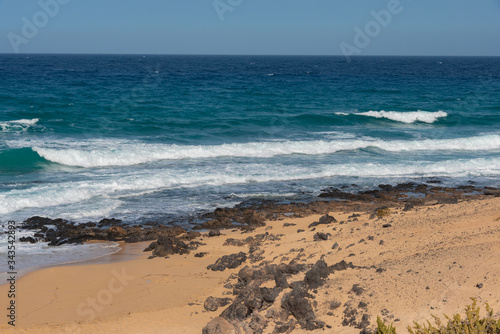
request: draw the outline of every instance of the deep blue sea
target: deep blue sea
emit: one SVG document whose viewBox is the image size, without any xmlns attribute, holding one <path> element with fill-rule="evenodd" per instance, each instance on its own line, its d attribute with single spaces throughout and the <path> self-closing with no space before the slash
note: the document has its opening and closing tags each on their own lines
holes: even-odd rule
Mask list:
<svg viewBox="0 0 500 334">
<path fill-rule="evenodd" d="M 167 223 L 221 206 L 231 206 L 249 199 L 307 200 L 316 197 L 324 187 L 357 184 L 361 188 L 372 188 L 380 183 L 419 182 L 439 178 L 444 184 L 457 185 L 475 181 L 478 185 L 500 186 L 500 57 L 357 57 L 348 62 L 342 57 L 86 55 L 0 55 L 0 222 L 21 221 L 34 215 L 84 222 L 113 217 L 132 223 L 156 221 Z"/>
</svg>

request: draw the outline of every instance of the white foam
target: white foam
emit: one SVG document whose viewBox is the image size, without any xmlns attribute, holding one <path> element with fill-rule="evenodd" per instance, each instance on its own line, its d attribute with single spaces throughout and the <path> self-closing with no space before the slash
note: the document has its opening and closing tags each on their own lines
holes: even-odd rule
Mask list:
<svg viewBox="0 0 500 334">
<path fill-rule="evenodd" d="M 157 169 L 146 169 L 129 173 L 119 172 L 93 177 L 86 181 L 70 182 L 34 186 L 28 189 L 18 189 L 0 194 L 0 215 L 7 215 L 19 210 L 35 208 L 39 215 L 44 213 L 40 208 L 56 208 L 63 218 L 71 218 L 69 212 L 78 212 L 77 216 L 83 217 L 85 213 L 98 214 L 114 209 L 122 197 L 137 195 L 147 192 L 161 191 L 165 189 L 192 188 L 203 186 L 221 186 L 225 185 L 318 179 L 322 178 L 351 176 L 356 177 L 404 177 L 427 176 L 500 176 L 500 158 L 458 159 L 432 163 L 417 161 L 410 158 L 406 161 L 395 164 L 369 163 L 346 164 L 290 165 L 275 163 L 259 164 L 255 163 L 241 164 L 226 164 L 222 167 L 218 164 L 202 164 L 187 170 L 179 166 Z"/>
<path fill-rule="evenodd" d="M 15 120 L 11 121 L 1 122 L 0 123 L 1 132 L 22 132 L 26 131 L 29 127 L 33 126 L 40 120 L 37 118 L 33 119 L 23 119 Z"/>
<path fill-rule="evenodd" d="M 164 160 L 170 160 L 230 157 L 269 158 L 281 155 L 290 155 L 295 154 L 312 155 L 331 154 L 341 151 L 369 148 L 377 148 L 391 152 L 416 151 L 454 150 L 463 151 L 483 151 L 500 149 L 500 135 L 485 135 L 481 136 L 450 139 L 400 140 L 392 141 L 368 138 L 362 139 L 345 139 L 298 141 L 270 142 L 257 142 L 216 145 L 184 146 L 180 145 L 152 144 L 130 141 L 89 141 L 82 143 L 69 143 L 53 145 L 49 143 L 40 143 L 44 146 L 34 146 L 33 150 L 45 159 L 64 165 L 90 168 L 95 167 L 128 166 Z"/>
<path fill-rule="evenodd" d="M 432 112 L 422 111 L 420 110 L 411 112 L 407 112 L 387 111 L 382 110 L 380 111 L 372 111 L 357 113 L 352 113 L 355 115 L 365 116 L 369 117 L 380 118 L 384 118 L 404 123 L 409 124 L 417 122 L 432 123 L 436 122 L 440 118 L 446 117 L 449 115 L 443 111 Z M 337 115 L 349 115 L 346 113 L 338 112 Z"/>
</svg>

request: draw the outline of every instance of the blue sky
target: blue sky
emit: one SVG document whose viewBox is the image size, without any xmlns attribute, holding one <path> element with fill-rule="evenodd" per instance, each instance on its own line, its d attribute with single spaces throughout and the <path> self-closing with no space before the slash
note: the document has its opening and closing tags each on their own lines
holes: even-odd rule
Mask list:
<svg viewBox="0 0 500 334">
<path fill-rule="evenodd" d="M 341 45 L 349 45 L 359 55 L 487 55 L 500 56 L 500 0 L 280 0 L 37 0 L 0 0 L 0 53 L 8 53 L 16 51 L 23 53 L 119 53 L 158 54 L 245 54 L 338 55 L 342 53 Z M 398 3 L 398 10 L 382 25 L 372 15 Z M 373 30 L 364 39 L 356 35 L 360 31 L 365 35 L 367 26 Z M 40 3 L 52 3 L 49 11 L 43 9 Z M 30 24 L 35 26 L 36 31 L 28 29 Z M 219 14 L 215 8 L 214 3 L 218 5 Z M 56 10 L 53 2 L 59 3 Z"/>
</svg>

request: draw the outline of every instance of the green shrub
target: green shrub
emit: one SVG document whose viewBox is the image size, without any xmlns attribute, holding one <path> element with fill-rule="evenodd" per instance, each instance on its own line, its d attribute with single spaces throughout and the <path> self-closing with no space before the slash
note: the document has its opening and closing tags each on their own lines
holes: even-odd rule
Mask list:
<svg viewBox="0 0 500 334">
<path fill-rule="evenodd" d="M 414 321 L 414 327 L 409 326 L 408 329 L 409 333 L 414 334 L 496 334 L 500 334 L 500 319 L 496 320 L 493 317 L 493 310 L 486 304 L 487 317 L 481 318 L 479 314 L 480 310 L 475 299 L 471 297 L 472 301 L 472 305 L 467 305 L 465 311 L 466 314 L 463 320 L 458 313 L 451 318 L 445 315 L 445 316 L 448 321 L 446 325 L 442 323 L 440 318 L 433 315 L 435 325 L 432 325 L 430 321 L 422 325 Z M 396 334 L 395 328 L 391 325 L 387 326 L 384 321 L 377 317 L 378 330 L 373 334 Z"/>
<path fill-rule="evenodd" d="M 376 334 L 396 334 L 396 330 L 392 323 L 388 326 L 385 323 L 381 318 L 377 316 L 377 323 L 378 327 L 376 332 L 373 333 Z"/>
</svg>

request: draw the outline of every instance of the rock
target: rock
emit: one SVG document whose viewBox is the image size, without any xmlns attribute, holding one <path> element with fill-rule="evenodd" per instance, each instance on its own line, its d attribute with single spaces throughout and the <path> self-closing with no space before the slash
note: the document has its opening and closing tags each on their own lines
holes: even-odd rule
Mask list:
<svg viewBox="0 0 500 334">
<path fill-rule="evenodd" d="M 202 333 L 203 334 L 240 334 L 240 332 L 236 330 L 235 326 L 225 319 L 221 317 L 217 317 L 212 320 L 203 328 Z"/>
<path fill-rule="evenodd" d="M 356 325 L 356 328 L 361 329 L 363 329 L 369 326 L 370 326 L 369 318 L 370 320 L 370 318 L 368 314 L 363 314 L 361 321 Z"/>
<path fill-rule="evenodd" d="M 393 226 L 391 224 L 387 223 L 388 224 L 383 224 L 382 227 L 384 228 L 388 228 Z"/>
<path fill-rule="evenodd" d="M 199 258 L 200 258 L 205 256 L 209 253 L 205 252 L 199 252 L 201 253 L 197 253 L 193 256 Z"/>
<path fill-rule="evenodd" d="M 275 276 L 275 282 L 276 286 L 280 288 L 285 289 L 289 288 L 289 284 L 286 277 L 282 272 L 278 272 Z"/>
<path fill-rule="evenodd" d="M 201 233 L 200 232 L 192 231 L 188 231 L 183 235 L 179 237 L 179 240 L 183 240 L 190 241 L 195 239 L 201 237 Z"/>
<path fill-rule="evenodd" d="M 247 257 L 246 253 L 241 252 L 236 254 L 226 255 L 218 259 L 215 264 L 210 265 L 206 268 L 213 271 L 223 271 L 228 268 L 228 269 L 232 269 L 236 268 L 246 261 Z"/>
<path fill-rule="evenodd" d="M 283 324 L 284 323 L 277 323 L 273 332 L 274 333 L 290 333 L 292 328 L 291 324 L 287 323 Z"/>
<path fill-rule="evenodd" d="M 111 226 L 115 226 L 122 225 L 123 222 L 122 221 L 118 219 L 112 218 L 111 219 L 105 218 L 98 222 L 98 227 Z"/>
<path fill-rule="evenodd" d="M 232 300 L 229 298 L 224 298 L 208 297 L 204 303 L 204 306 L 205 310 L 212 312 L 216 312 L 219 307 L 223 307 L 231 303 Z"/>
<path fill-rule="evenodd" d="M 314 265 L 305 275 L 304 282 L 309 289 L 316 289 L 324 284 L 325 279 L 327 278 L 331 271 L 323 259 L 317 261 Z"/>
<path fill-rule="evenodd" d="M 324 192 L 317 196 L 323 198 L 334 198 L 350 200 L 361 200 L 361 196 L 349 193 L 347 193 L 335 188 L 331 188 L 329 189 L 325 189 L 322 191 Z"/>
<path fill-rule="evenodd" d="M 252 333 L 258 334 L 262 334 L 264 331 L 266 327 L 268 322 L 265 318 L 258 314 L 253 314 L 252 318 L 248 326 L 252 331 Z"/>
<path fill-rule="evenodd" d="M 316 241 L 323 241 L 328 240 L 331 235 L 330 233 L 326 233 L 318 232 L 313 236 L 315 242 Z"/>
<path fill-rule="evenodd" d="M 355 267 L 352 262 L 347 263 L 345 260 L 343 260 L 329 267 L 330 272 L 333 273 L 336 271 L 340 271 L 348 269 L 348 268 L 352 269 L 356 268 Z"/>
<path fill-rule="evenodd" d="M 221 316 L 231 321 L 243 321 L 250 317 L 253 313 L 262 311 L 268 309 L 274 302 L 274 301 L 281 291 L 281 289 L 276 287 L 272 289 L 266 288 L 261 288 L 260 285 L 266 280 L 262 279 L 257 279 L 250 282 L 245 286 L 238 290 L 238 295 L 231 305 L 222 312 Z"/>
<path fill-rule="evenodd" d="M 144 249 L 144 252 L 153 251 L 156 247 L 159 244 L 155 241 L 153 242 L 149 245 L 149 246 Z"/>
<path fill-rule="evenodd" d="M 323 224 L 329 224 L 333 222 L 337 222 L 337 220 L 333 217 L 327 214 L 321 217 L 320 217 L 319 221 L 313 223 L 309 225 L 309 228 L 317 226 Z"/>
<path fill-rule="evenodd" d="M 153 257 L 163 257 L 174 254 L 188 254 L 190 251 L 188 246 L 182 241 L 174 237 L 169 237 L 163 236 L 158 238 L 156 247 L 154 248 L 152 253 Z"/>
<path fill-rule="evenodd" d="M 488 190 L 484 190 L 484 194 L 489 196 L 500 197 L 500 189 L 486 189 Z"/>
<path fill-rule="evenodd" d="M 483 288 L 483 283 L 480 283 L 476 284 L 476 287 L 480 289 Z"/>
<path fill-rule="evenodd" d="M 296 286 L 291 292 L 284 295 L 282 301 L 282 308 L 292 314 L 297 320 L 300 325 L 304 328 L 310 330 L 322 328 L 324 326 L 324 322 L 318 321 L 310 303 L 307 298 L 307 293 L 299 287 Z"/>
<path fill-rule="evenodd" d="M 316 319 L 315 319 L 307 322 L 305 328 L 310 331 L 318 329 L 321 329 L 325 327 L 325 323 L 323 321 Z"/>
<path fill-rule="evenodd" d="M 107 232 L 107 239 L 111 241 L 113 241 L 122 240 L 126 235 L 127 234 L 124 228 L 117 226 L 110 226 Z"/>
<path fill-rule="evenodd" d="M 340 245 L 336 242 L 335 242 L 332 247 L 332 249 L 337 249 L 339 246 Z"/>
<path fill-rule="evenodd" d="M 23 228 L 31 230 L 38 230 L 42 229 L 45 225 L 54 225 L 52 219 L 44 217 L 37 216 L 33 216 L 24 221 Z"/>
<path fill-rule="evenodd" d="M 214 230 L 210 230 L 208 236 L 211 237 L 220 236 L 221 234 L 220 230 L 216 229 Z"/>
<path fill-rule="evenodd" d="M 356 324 L 356 317 L 357 313 L 358 313 L 356 309 L 351 307 L 349 304 L 344 310 L 344 318 L 342 322 L 342 325 L 345 326 L 355 326 Z"/>
<path fill-rule="evenodd" d="M 395 188 L 391 185 L 385 184 L 379 184 L 378 187 L 382 190 L 387 192 L 390 191 L 391 191 Z"/>
<path fill-rule="evenodd" d="M 338 308 L 342 305 L 342 303 L 336 300 L 334 300 L 329 303 L 329 308 L 332 310 L 334 310 Z"/>
<path fill-rule="evenodd" d="M 27 242 L 31 244 L 33 244 L 37 242 L 33 237 L 27 236 L 29 237 L 22 237 L 18 239 L 20 243 L 21 242 Z"/>
<path fill-rule="evenodd" d="M 353 292 L 357 295 L 361 295 L 365 290 L 360 286 L 358 285 L 360 284 L 354 284 L 351 290 Z"/>
</svg>

